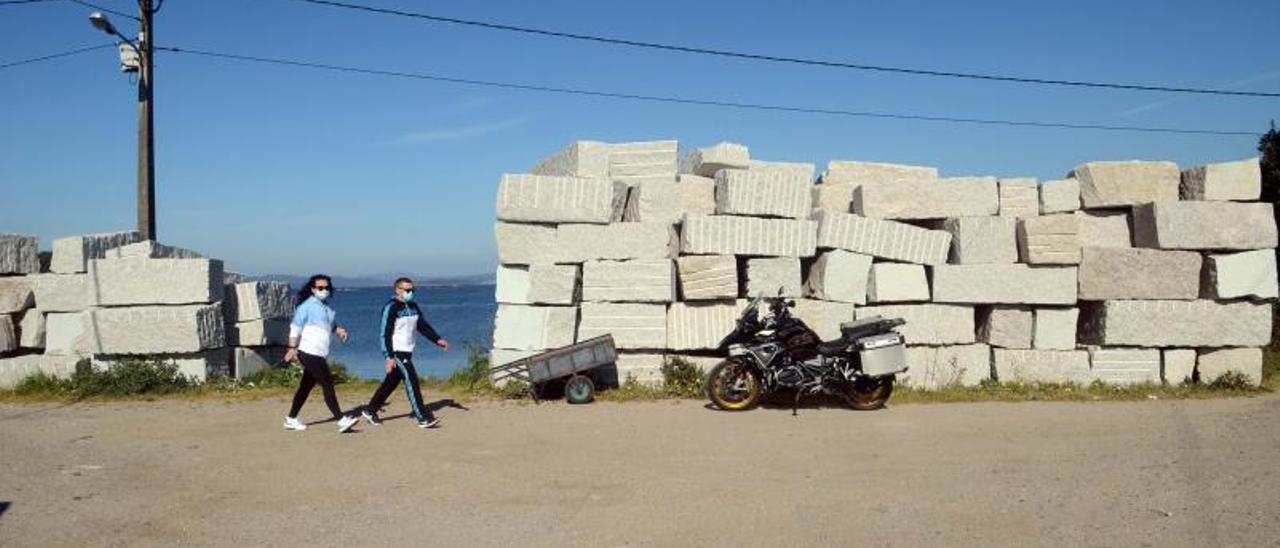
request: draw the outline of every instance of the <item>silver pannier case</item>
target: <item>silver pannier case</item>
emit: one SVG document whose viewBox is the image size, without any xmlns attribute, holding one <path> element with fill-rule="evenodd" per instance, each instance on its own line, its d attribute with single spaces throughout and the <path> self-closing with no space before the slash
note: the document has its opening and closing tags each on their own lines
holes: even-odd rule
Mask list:
<svg viewBox="0 0 1280 548">
<path fill-rule="evenodd" d="M 870 376 L 880 376 L 900 373 L 906 371 L 905 340 L 901 334 L 895 332 L 887 333 L 858 339 L 855 344 L 858 351 L 862 367 L 863 373 Z"/>
</svg>

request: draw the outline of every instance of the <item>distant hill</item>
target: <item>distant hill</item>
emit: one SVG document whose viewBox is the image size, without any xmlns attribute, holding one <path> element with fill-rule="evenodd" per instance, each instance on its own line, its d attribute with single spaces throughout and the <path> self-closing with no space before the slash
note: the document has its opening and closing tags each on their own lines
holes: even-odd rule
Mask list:
<svg viewBox="0 0 1280 548">
<path fill-rule="evenodd" d="M 418 285 L 429 286 L 486 285 L 495 283 L 495 274 L 481 274 L 435 277 L 420 275 L 400 273 L 376 273 L 367 275 L 355 276 L 332 275 L 333 283 L 339 288 L 378 287 L 388 287 L 397 277 L 406 276 L 412 278 Z M 307 282 L 309 276 L 286 274 L 266 274 L 249 276 L 250 281 L 281 281 L 289 283 L 294 288 L 300 287 Z"/>
</svg>

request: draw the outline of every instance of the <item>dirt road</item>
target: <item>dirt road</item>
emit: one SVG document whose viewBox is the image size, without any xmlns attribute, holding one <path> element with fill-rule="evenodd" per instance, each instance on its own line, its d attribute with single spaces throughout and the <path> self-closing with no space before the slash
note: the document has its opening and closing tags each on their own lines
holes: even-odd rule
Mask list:
<svg viewBox="0 0 1280 548">
<path fill-rule="evenodd" d="M 780 408 L 739 414 L 709 411 L 696 401 L 588 405 L 479 403 L 466 410 L 445 408 L 443 429 L 422 432 L 406 417 L 338 436 L 330 422 L 300 434 L 280 431 L 284 401 L 180 401 L 0 406 L 0 507 L 0 546 L 90 545 L 601 546 L 960 545 L 1276 545 L 1280 539 L 1280 396 L 1248 400 L 912 405 L 861 413 L 834 408 L 803 408 L 799 418 Z M 318 415 L 323 407 L 317 400 L 303 412 Z M 387 416 L 403 413 L 403 400 L 397 400 Z"/>
</svg>

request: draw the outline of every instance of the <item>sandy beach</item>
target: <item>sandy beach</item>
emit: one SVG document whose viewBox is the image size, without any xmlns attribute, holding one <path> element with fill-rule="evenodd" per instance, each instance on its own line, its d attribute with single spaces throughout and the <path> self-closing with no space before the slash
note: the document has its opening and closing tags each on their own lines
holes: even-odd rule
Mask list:
<svg viewBox="0 0 1280 548">
<path fill-rule="evenodd" d="M 580 405 L 486 402 L 441 409 L 443 429 L 418 430 L 397 399 L 379 428 L 362 423 L 353 434 L 338 435 L 332 423 L 317 423 L 304 433 L 283 433 L 279 424 L 285 401 L 165 401 L 73 404 L 7 404 L 0 407 L 0 500 L 8 504 L 0 519 L 0 544 L 7 546 L 212 545 L 572 545 L 577 546 L 1010 544 L 1015 545 L 1262 545 L 1280 539 L 1280 474 L 1273 473 L 1280 440 L 1280 397 L 1210 401 L 909 405 L 862 413 L 836 408 L 806 408 L 795 418 L 788 410 L 766 408 L 742 414 L 711 411 L 696 401 Z M 303 411 L 320 414 L 318 402 Z"/>
</svg>

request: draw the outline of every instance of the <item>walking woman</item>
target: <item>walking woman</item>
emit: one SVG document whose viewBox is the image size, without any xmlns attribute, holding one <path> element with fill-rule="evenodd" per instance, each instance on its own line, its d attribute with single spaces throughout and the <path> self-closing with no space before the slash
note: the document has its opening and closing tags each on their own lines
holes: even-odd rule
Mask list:
<svg viewBox="0 0 1280 548">
<path fill-rule="evenodd" d="M 306 285 L 298 293 L 298 304 L 290 326 L 289 345 L 285 358 L 286 362 L 300 361 L 303 370 L 301 381 L 293 400 L 288 416 L 284 419 L 284 429 L 300 431 L 308 427 L 296 417 L 316 383 L 320 385 L 327 406 L 338 424 L 338 432 L 348 432 L 358 421 L 358 417 L 344 415 L 338 403 L 334 387 L 334 382 L 327 360 L 331 339 L 331 334 L 335 333 L 345 343 L 348 339 L 347 331 L 335 323 L 335 311 L 325 303 L 333 291 L 331 279 L 327 275 L 318 274 L 311 277 Z"/>
</svg>

